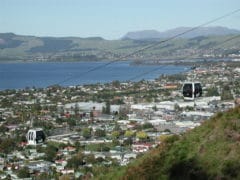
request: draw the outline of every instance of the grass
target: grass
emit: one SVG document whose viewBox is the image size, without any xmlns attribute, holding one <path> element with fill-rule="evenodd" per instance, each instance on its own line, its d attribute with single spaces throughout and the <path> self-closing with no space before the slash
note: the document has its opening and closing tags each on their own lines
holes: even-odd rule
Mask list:
<svg viewBox="0 0 240 180">
<path fill-rule="evenodd" d="M 207 120 L 200 126 L 192 130 L 185 133 L 181 136 L 173 136 L 165 139 L 160 146 L 152 150 L 140 158 L 136 160 L 128 166 L 117 173 L 119 175 L 113 177 L 114 171 L 104 176 L 105 179 L 240 179 L 240 116 L 239 118 L 240 111 L 240 107 L 236 108 L 223 113 L 219 113 L 209 120 Z"/>
</svg>

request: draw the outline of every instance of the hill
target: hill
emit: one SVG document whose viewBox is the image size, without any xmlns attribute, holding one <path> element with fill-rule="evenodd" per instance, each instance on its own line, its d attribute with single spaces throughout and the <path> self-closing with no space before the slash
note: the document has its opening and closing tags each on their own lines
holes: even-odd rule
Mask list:
<svg viewBox="0 0 240 180">
<path fill-rule="evenodd" d="M 228 29 L 224 36 L 224 30 L 221 30 L 222 35 L 200 36 L 192 38 L 179 38 L 171 40 L 151 48 L 146 48 L 144 51 L 138 51 L 159 41 L 165 40 L 166 36 L 162 39 L 155 39 L 157 32 L 155 31 L 146 31 L 151 34 L 151 39 L 139 39 L 106 40 L 100 37 L 78 38 L 80 37 L 46 37 L 26 36 L 18 35 L 11 33 L 0 33 L 0 61 L 34 61 L 32 62 L 41 61 L 86 61 L 107 60 L 111 60 L 128 55 L 136 51 L 140 52 L 124 59 L 127 60 L 129 59 L 134 60 L 151 60 L 174 59 L 180 59 L 183 57 L 202 58 L 211 54 L 211 57 L 227 57 L 232 54 L 239 54 L 240 46 L 240 38 L 237 38 L 222 45 L 213 51 L 212 48 L 229 38 L 235 35 L 225 35 L 230 32 Z M 170 33 L 171 34 L 177 33 L 173 29 Z M 143 38 L 145 32 L 139 34 Z M 210 32 L 207 29 L 206 32 Z"/>
<path fill-rule="evenodd" d="M 121 168 L 114 171 L 110 171 L 107 175 L 101 175 L 96 179 L 160 179 L 162 180 L 167 179 L 178 180 L 182 179 L 184 180 L 195 179 L 193 180 L 202 179 L 240 179 L 240 107 L 236 108 L 224 113 L 220 112 L 210 119 L 205 121 L 202 125 L 194 129 L 179 136 L 175 135 L 165 138 L 161 144 L 155 149 L 154 149 L 125 168 Z"/>
<path fill-rule="evenodd" d="M 154 30 L 146 30 L 142 31 L 128 32 L 125 36 L 124 34 L 123 39 L 132 39 L 136 40 L 151 39 L 156 39 L 169 38 L 182 33 L 188 31 L 192 29 L 192 27 L 180 27 L 172 29 L 162 32 L 161 32 Z M 200 36 L 218 36 L 235 34 L 239 34 L 240 32 L 240 31 L 235 29 L 231 29 L 224 27 L 216 26 L 218 27 L 201 27 L 192 31 L 182 35 L 181 38 L 194 38 Z"/>
</svg>

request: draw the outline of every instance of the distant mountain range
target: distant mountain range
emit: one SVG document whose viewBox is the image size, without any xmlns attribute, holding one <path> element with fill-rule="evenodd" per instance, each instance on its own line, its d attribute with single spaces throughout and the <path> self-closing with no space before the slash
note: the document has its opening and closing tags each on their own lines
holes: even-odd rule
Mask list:
<svg viewBox="0 0 240 180">
<path fill-rule="evenodd" d="M 0 33 L 0 62 L 3 61 L 85 61 L 108 60 L 116 59 L 127 55 L 127 59 L 142 60 L 176 59 L 187 56 L 196 57 L 202 57 L 205 55 L 213 54 L 210 48 L 214 48 L 215 46 L 236 34 L 240 34 L 239 30 L 230 29 L 223 27 L 208 27 L 204 28 L 200 28 L 185 34 L 180 38 L 173 39 L 164 43 L 159 46 L 155 46 L 135 54 L 130 57 L 128 55 L 141 49 L 163 38 L 168 38 L 191 29 L 192 28 L 177 28 L 164 32 L 160 32 L 152 30 L 148 31 L 131 32 L 126 34 L 122 39 L 116 40 L 106 40 L 100 37 L 91 37 L 87 38 L 73 37 L 42 37 L 18 35 L 11 33 Z M 235 54 L 239 52 L 240 48 L 240 38 L 235 38 L 229 42 L 224 44 L 224 50 L 221 45 L 214 54 L 223 57 L 227 57 L 228 54 Z"/>
<path fill-rule="evenodd" d="M 193 28 L 191 27 L 177 27 L 179 28 L 172 29 L 162 32 L 160 32 L 156 30 L 145 30 L 141 31 L 129 32 L 125 35 L 124 35 L 122 39 L 132 39 L 136 40 L 153 39 L 159 39 L 172 37 L 174 36 L 190 30 Z M 201 27 L 185 34 L 181 35 L 180 38 L 192 38 L 200 36 L 218 36 L 234 34 L 239 34 L 240 32 L 240 30 L 232 29 L 230 29 L 226 27 L 222 27 L 218 26 L 219 27 Z"/>
</svg>

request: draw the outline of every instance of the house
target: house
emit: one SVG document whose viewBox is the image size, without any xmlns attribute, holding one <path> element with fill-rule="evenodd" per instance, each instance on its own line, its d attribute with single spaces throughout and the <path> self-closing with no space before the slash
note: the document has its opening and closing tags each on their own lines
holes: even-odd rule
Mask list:
<svg viewBox="0 0 240 180">
<path fill-rule="evenodd" d="M 178 87 L 178 85 L 173 83 L 169 83 L 165 84 L 163 88 L 166 89 L 177 89 Z"/>
<path fill-rule="evenodd" d="M 154 147 L 154 144 L 148 143 L 134 143 L 136 144 L 132 144 L 132 151 L 138 153 L 146 152 L 147 151 Z"/>
<path fill-rule="evenodd" d="M 236 97 L 235 102 L 236 105 L 240 105 L 240 97 Z"/>
<path fill-rule="evenodd" d="M 68 146 L 64 148 L 64 151 L 66 151 L 70 153 L 77 151 L 76 150 L 76 148 L 72 146 Z"/>
<path fill-rule="evenodd" d="M 107 156 L 102 153 L 94 153 L 94 155 L 95 159 L 100 158 L 105 159 L 106 157 Z"/>
<path fill-rule="evenodd" d="M 64 169 L 60 171 L 62 174 L 74 174 L 74 169 Z"/>
<path fill-rule="evenodd" d="M 55 164 L 58 165 L 66 166 L 67 165 L 67 161 L 63 159 L 58 159 L 60 160 L 55 160 Z"/>
</svg>

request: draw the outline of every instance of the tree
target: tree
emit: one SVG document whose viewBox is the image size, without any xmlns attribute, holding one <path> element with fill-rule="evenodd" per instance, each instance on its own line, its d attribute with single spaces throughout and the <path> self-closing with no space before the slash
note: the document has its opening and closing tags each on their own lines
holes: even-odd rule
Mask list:
<svg viewBox="0 0 240 180">
<path fill-rule="evenodd" d="M 106 145 L 107 144 L 101 143 L 97 145 L 97 151 L 104 152 L 106 152 L 110 151 L 110 148 Z"/>
<path fill-rule="evenodd" d="M 71 127 L 76 126 L 76 120 L 72 118 L 71 118 L 67 120 L 68 125 Z"/>
<path fill-rule="evenodd" d="M 130 138 L 128 137 L 133 137 L 134 136 L 134 132 L 130 130 L 126 130 L 124 136 Z"/>
<path fill-rule="evenodd" d="M 231 89 L 230 91 L 229 87 L 224 87 L 221 94 L 221 99 L 224 100 L 233 100 L 233 95 L 231 93 Z"/>
<path fill-rule="evenodd" d="M 90 118 L 92 122 L 94 120 L 94 116 L 93 109 L 90 113 Z"/>
<path fill-rule="evenodd" d="M 235 160 L 226 160 L 228 161 L 224 162 L 222 171 L 225 177 L 228 177 L 225 179 L 238 179 L 240 176 L 240 165 L 239 161 Z"/>
<path fill-rule="evenodd" d="M 77 103 L 75 103 L 74 110 L 75 116 L 79 114 L 79 104 Z"/>
<path fill-rule="evenodd" d="M 60 175 L 59 180 L 71 180 L 71 179 L 70 175 L 65 175 L 67 174 L 61 176 Z"/>
<path fill-rule="evenodd" d="M 112 82 L 112 85 L 117 88 L 121 87 L 120 86 L 120 82 L 117 80 L 116 80 Z"/>
<path fill-rule="evenodd" d="M 143 124 L 142 127 L 144 129 L 154 128 L 152 127 L 154 126 L 150 123 L 147 122 Z"/>
<path fill-rule="evenodd" d="M 95 136 L 100 137 L 105 137 L 106 135 L 106 134 L 105 130 L 101 129 L 96 129 L 95 133 L 94 134 Z"/>
<path fill-rule="evenodd" d="M 81 153 L 76 154 L 78 155 L 72 156 L 72 158 L 68 160 L 67 164 L 67 168 L 68 167 L 72 168 L 77 169 L 79 166 L 84 165 L 84 155 Z"/>
<path fill-rule="evenodd" d="M 140 131 L 136 133 L 136 137 L 140 139 L 140 140 L 144 140 L 147 139 L 148 136 L 146 132 L 142 131 Z"/>
<path fill-rule="evenodd" d="M 110 100 L 106 101 L 106 105 L 105 114 L 111 114 L 111 112 L 110 101 L 108 101 Z"/>
<path fill-rule="evenodd" d="M 127 114 L 129 113 L 130 107 L 128 106 L 120 106 L 119 112 L 118 115 L 119 113 L 119 117 L 120 121 L 122 119 L 128 119 Z"/>
<path fill-rule="evenodd" d="M 49 179 L 49 175 L 45 172 L 43 173 L 42 173 L 36 177 L 36 180 L 44 180 Z"/>
<path fill-rule="evenodd" d="M 4 107 L 11 107 L 13 102 L 7 98 L 5 98 L 1 100 L 1 106 Z"/>
<path fill-rule="evenodd" d="M 118 139 L 120 135 L 120 132 L 118 131 L 113 131 L 112 134 L 113 139 Z"/>
<path fill-rule="evenodd" d="M 219 93 L 217 87 L 212 87 L 208 89 L 207 90 L 206 96 L 219 96 Z"/>
<path fill-rule="evenodd" d="M 5 125 L 1 125 L 0 128 L 0 132 L 3 133 L 7 132 L 9 130 Z"/>
<path fill-rule="evenodd" d="M 180 112 L 182 110 L 180 106 L 177 104 L 174 105 L 174 109 L 176 112 Z"/>
<path fill-rule="evenodd" d="M 15 140 L 10 138 L 5 138 L 7 139 L 1 139 L 0 142 L 0 152 L 2 152 L 6 154 L 11 153 L 9 152 L 13 151 L 16 146 L 16 144 Z"/>
<path fill-rule="evenodd" d="M 84 128 L 82 132 L 82 136 L 87 139 L 91 137 L 91 129 L 89 128 Z"/>
<path fill-rule="evenodd" d="M 155 111 L 157 111 L 157 106 L 155 105 L 151 108 Z"/>
<path fill-rule="evenodd" d="M 115 122 L 114 129 L 112 130 L 116 131 L 120 131 L 121 129 L 121 128 L 119 124 Z"/>
<path fill-rule="evenodd" d="M 50 144 L 50 145 L 47 146 L 45 150 L 45 155 L 46 153 L 45 159 L 48 161 L 52 161 L 53 162 L 55 160 L 56 154 L 58 150 L 56 147 Z"/>
<path fill-rule="evenodd" d="M 133 141 L 132 137 L 128 137 L 130 138 L 125 139 L 123 143 L 125 145 L 132 145 Z"/>
<path fill-rule="evenodd" d="M 86 155 L 85 158 L 87 163 L 91 163 L 92 164 L 96 163 L 96 160 L 94 155 L 92 154 L 88 154 L 90 155 Z"/>
<path fill-rule="evenodd" d="M 26 167 L 22 167 L 24 168 L 19 169 L 17 173 L 17 176 L 20 178 L 26 178 L 30 177 L 30 173 L 28 168 Z"/>
<path fill-rule="evenodd" d="M 121 145 L 120 144 L 120 143 L 118 139 L 113 139 L 112 141 L 112 145 L 115 146 Z"/>
</svg>

